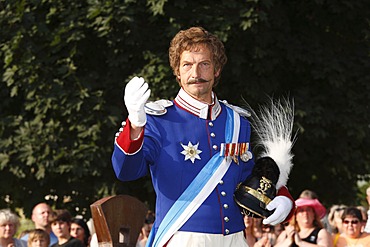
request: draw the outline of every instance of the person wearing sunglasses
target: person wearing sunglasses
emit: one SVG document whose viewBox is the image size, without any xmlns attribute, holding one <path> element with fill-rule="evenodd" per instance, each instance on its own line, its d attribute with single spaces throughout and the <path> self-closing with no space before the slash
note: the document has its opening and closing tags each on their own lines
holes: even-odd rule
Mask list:
<svg viewBox="0 0 370 247">
<path fill-rule="evenodd" d="M 343 212 L 342 217 L 343 231 L 338 240 L 335 247 L 365 247 L 370 246 L 370 234 L 362 231 L 364 223 L 361 211 L 355 207 L 349 207 Z"/>
</svg>

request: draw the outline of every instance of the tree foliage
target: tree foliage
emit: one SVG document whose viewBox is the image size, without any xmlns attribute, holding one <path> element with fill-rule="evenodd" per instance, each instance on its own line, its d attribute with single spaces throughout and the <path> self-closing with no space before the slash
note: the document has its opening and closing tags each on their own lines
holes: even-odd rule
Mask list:
<svg viewBox="0 0 370 247">
<path fill-rule="evenodd" d="M 84 0 L 80 1 L 62 0 L 0 0 L 0 69 L 1 73 L 0 138 L 0 207 L 24 208 L 28 215 L 34 204 L 47 198 L 53 206 L 67 208 L 76 213 L 89 214 L 89 205 L 103 196 L 118 193 L 132 194 L 153 206 L 154 197 L 149 179 L 144 178 L 134 182 L 122 183 L 115 178 L 110 163 L 114 134 L 127 115 L 122 100 L 122 89 L 129 78 L 136 74 L 144 76 L 150 84 L 153 99 L 175 97 L 178 87 L 169 67 L 167 53 L 170 40 L 181 29 L 196 25 L 202 26 L 219 36 L 225 44 L 229 62 L 223 71 L 221 84 L 216 88 L 219 97 L 235 104 L 243 105 L 245 100 L 253 106 L 264 103 L 268 97 L 292 97 L 295 101 L 298 138 L 294 148 L 295 158 L 289 188 L 295 197 L 305 188 L 315 190 L 327 205 L 340 202 L 351 203 L 355 199 L 358 179 L 369 180 L 370 162 L 369 146 L 370 126 L 370 58 L 370 23 L 369 18 L 370 6 L 365 0 L 351 1 L 347 0 L 281 1 L 268 0 L 222 1 L 190 1 Z"/>
</svg>

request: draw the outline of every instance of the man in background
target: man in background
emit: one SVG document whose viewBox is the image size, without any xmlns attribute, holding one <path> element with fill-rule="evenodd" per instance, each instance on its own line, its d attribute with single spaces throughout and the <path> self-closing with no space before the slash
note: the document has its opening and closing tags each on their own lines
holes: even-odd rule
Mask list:
<svg viewBox="0 0 370 247">
<path fill-rule="evenodd" d="M 49 216 L 52 212 L 51 208 L 48 204 L 44 203 L 40 203 L 33 207 L 32 216 L 31 218 L 34 223 L 35 227 L 35 229 L 41 229 L 45 231 L 49 234 L 50 238 L 50 242 L 49 246 L 54 245 L 52 244 L 57 243 L 58 240 L 54 233 L 51 230 L 51 225 L 49 221 Z M 21 239 L 25 241 L 27 241 L 29 236 L 29 234 L 25 234 Z"/>
</svg>

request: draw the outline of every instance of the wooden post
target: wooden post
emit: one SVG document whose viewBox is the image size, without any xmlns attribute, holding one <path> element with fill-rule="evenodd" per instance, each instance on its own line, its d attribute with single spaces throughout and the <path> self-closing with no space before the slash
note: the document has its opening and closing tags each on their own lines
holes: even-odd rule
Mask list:
<svg viewBox="0 0 370 247">
<path fill-rule="evenodd" d="M 127 195 L 117 195 L 103 198 L 90 205 L 91 212 L 98 241 L 100 247 L 135 247 L 137 239 L 140 233 L 144 223 L 147 210 L 146 205 L 137 199 Z"/>
</svg>

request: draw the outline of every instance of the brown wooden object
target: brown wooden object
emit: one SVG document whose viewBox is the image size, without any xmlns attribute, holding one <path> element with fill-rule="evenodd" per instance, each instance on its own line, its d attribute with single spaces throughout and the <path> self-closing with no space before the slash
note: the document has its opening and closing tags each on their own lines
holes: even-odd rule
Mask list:
<svg viewBox="0 0 370 247">
<path fill-rule="evenodd" d="M 91 212 L 98 241 L 100 247 L 135 247 L 137 239 L 140 233 L 144 223 L 147 210 L 146 205 L 137 199 L 127 195 L 117 195 L 103 198 L 90 205 Z"/>
</svg>

